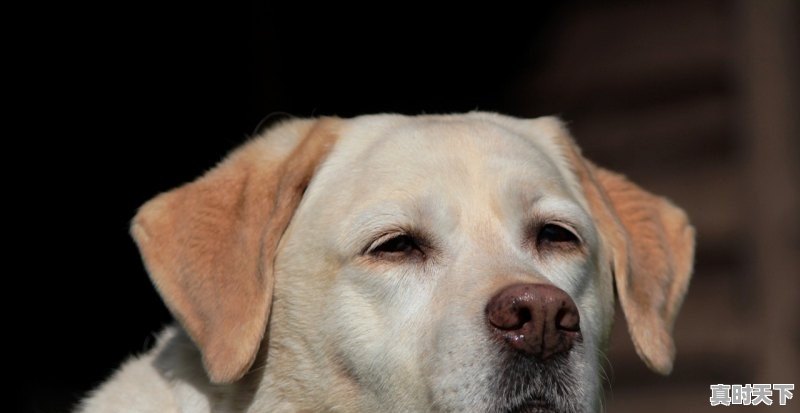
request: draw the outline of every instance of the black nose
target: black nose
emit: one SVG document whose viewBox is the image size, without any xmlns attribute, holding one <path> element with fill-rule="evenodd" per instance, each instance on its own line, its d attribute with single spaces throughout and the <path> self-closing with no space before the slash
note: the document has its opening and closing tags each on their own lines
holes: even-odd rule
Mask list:
<svg viewBox="0 0 800 413">
<path fill-rule="evenodd" d="M 572 347 L 575 340 L 580 336 L 579 317 L 577 306 L 567 293 L 555 286 L 543 284 L 517 284 L 504 288 L 491 299 L 486 307 L 486 317 L 493 334 L 515 349 L 543 360 L 547 359 L 554 355 L 568 351 Z"/>
</svg>

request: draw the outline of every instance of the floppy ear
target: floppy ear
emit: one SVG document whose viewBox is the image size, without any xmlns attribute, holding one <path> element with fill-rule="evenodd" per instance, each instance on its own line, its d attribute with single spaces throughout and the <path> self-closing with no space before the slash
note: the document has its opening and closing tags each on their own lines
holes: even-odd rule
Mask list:
<svg viewBox="0 0 800 413">
<path fill-rule="evenodd" d="M 675 353 L 672 328 L 688 286 L 693 265 L 694 245 L 694 232 L 685 213 L 666 199 L 651 194 L 632 183 L 622 176 L 596 166 L 584 158 L 561 121 L 554 117 L 544 117 L 531 120 L 534 128 L 541 134 L 552 138 L 578 177 L 603 238 L 611 245 L 615 285 L 634 345 L 639 356 L 651 370 L 665 375 L 671 371 Z"/>
<path fill-rule="evenodd" d="M 694 232 L 685 213 L 666 199 L 652 195 L 629 181 L 623 176 L 587 163 L 591 174 L 608 209 L 605 224 L 613 249 L 613 265 L 615 284 L 620 301 L 636 351 L 649 368 L 661 374 L 671 373 L 675 352 L 672 331 L 674 322 L 688 287 L 693 265 L 694 243 Z"/>
<path fill-rule="evenodd" d="M 131 230 L 151 278 L 171 312 L 180 322 L 201 351 L 205 368 L 212 382 L 223 383 L 239 379 L 252 365 L 264 334 L 269 315 L 274 278 L 273 263 L 279 242 L 318 164 L 324 159 L 336 140 L 334 119 L 292 121 L 281 125 L 235 150 L 217 166 L 195 181 L 157 196 L 142 206 L 133 221 Z"/>
</svg>

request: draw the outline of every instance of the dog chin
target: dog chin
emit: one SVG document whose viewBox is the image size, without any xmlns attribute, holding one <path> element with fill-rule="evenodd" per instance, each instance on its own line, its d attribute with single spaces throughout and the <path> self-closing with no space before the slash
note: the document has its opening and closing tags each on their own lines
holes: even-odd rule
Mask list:
<svg viewBox="0 0 800 413">
<path fill-rule="evenodd" d="M 584 400 L 586 383 L 581 383 L 578 363 L 575 362 L 580 356 L 579 346 L 568 353 L 554 356 L 544 361 L 538 360 L 513 350 L 504 350 L 500 356 L 502 360 L 495 381 L 495 408 L 491 411 L 513 413 L 583 413 L 586 400 Z"/>
</svg>

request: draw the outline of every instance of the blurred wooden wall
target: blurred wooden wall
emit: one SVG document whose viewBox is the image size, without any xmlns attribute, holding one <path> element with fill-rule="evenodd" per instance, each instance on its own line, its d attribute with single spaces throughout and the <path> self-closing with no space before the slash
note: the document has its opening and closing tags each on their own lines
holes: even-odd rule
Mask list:
<svg viewBox="0 0 800 413">
<path fill-rule="evenodd" d="M 546 62 L 521 82 L 518 99 L 532 117 L 557 108 L 567 121 L 587 157 L 606 167 L 622 172 L 649 190 L 667 196 L 687 211 L 697 229 L 698 241 L 695 276 L 675 329 L 678 357 L 673 374 L 665 379 L 646 370 L 633 351 L 620 310 L 608 356 L 612 364 L 610 389 L 605 393 L 608 412 L 764 411 L 756 406 L 711 408 L 709 384 L 784 383 L 800 384 L 800 259 L 800 229 L 798 200 L 800 152 L 798 65 L 798 5 L 796 0 L 667 0 L 663 1 L 578 3 L 562 9 L 550 30 Z M 549 96 L 552 100 L 531 105 L 531 96 Z M 800 408 L 800 387 L 790 404 Z"/>
</svg>

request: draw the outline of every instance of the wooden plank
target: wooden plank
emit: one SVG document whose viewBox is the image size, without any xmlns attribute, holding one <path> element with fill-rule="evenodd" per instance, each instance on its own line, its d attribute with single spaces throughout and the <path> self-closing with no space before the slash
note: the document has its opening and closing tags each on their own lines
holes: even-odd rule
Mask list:
<svg viewBox="0 0 800 413">
<path fill-rule="evenodd" d="M 664 104 L 646 105 L 633 110 L 611 110 L 597 111 L 583 116 L 569 124 L 586 156 L 594 160 L 623 168 L 629 166 L 644 165 L 653 170 L 654 161 L 672 167 L 691 167 L 696 163 L 729 159 L 736 154 L 737 143 L 735 131 L 731 130 L 735 120 L 735 103 L 729 96 L 717 95 L 700 95 Z"/>
<path fill-rule="evenodd" d="M 800 106 L 798 68 L 798 2 L 794 0 L 743 0 L 738 3 L 741 38 L 741 68 L 743 128 L 749 188 L 748 196 L 743 198 L 750 213 L 747 221 L 750 245 L 753 252 L 753 278 L 748 285 L 759 310 L 757 324 L 748 326 L 761 342 L 757 355 L 760 359 L 759 380 L 764 383 L 798 383 L 800 379 L 800 260 L 800 220 L 798 216 L 799 203 L 798 138 L 800 131 L 797 113 Z"/>
<path fill-rule="evenodd" d="M 582 4 L 580 8 L 564 10 L 564 18 L 550 35 L 555 39 L 547 61 L 524 90 L 520 98 L 525 103 L 526 97 L 543 95 L 552 98 L 542 104 L 562 112 L 590 111 L 594 108 L 607 108 L 612 105 L 633 104 L 687 91 L 692 93 L 704 88 L 717 88 L 725 82 L 727 64 L 732 60 L 728 28 L 730 7 L 713 0 L 666 2 L 633 2 L 603 3 L 593 7 Z"/>
</svg>

